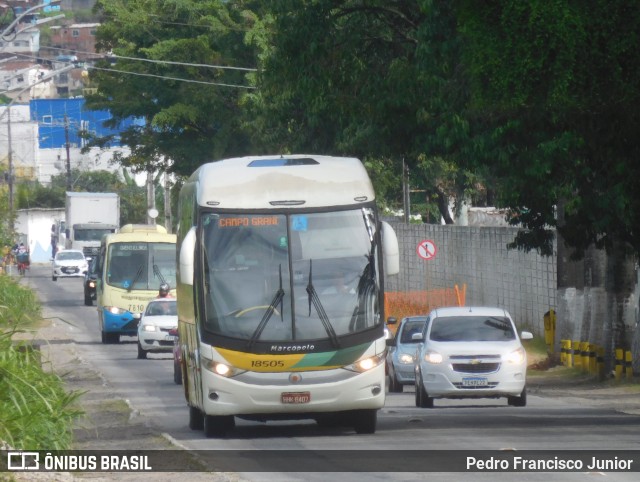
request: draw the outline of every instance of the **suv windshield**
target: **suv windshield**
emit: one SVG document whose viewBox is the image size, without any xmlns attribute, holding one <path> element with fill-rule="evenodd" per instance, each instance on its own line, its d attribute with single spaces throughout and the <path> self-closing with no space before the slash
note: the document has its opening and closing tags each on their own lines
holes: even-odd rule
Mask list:
<svg viewBox="0 0 640 482">
<path fill-rule="evenodd" d="M 206 329 L 216 334 L 253 341 L 261 340 L 278 341 L 329 338 L 335 341 L 339 336 L 363 330 L 380 323 L 377 304 L 379 282 L 374 239 L 374 215 L 372 210 L 365 208 L 345 211 L 283 215 L 254 215 L 204 214 L 202 218 L 205 290 Z"/>
<path fill-rule="evenodd" d="M 516 339 L 516 334 L 513 326 L 511 322 L 507 317 L 469 316 L 454 316 L 450 317 L 434 318 L 430 333 L 430 339 L 434 341 L 447 342 L 488 341 L 508 341 Z"/>
</svg>

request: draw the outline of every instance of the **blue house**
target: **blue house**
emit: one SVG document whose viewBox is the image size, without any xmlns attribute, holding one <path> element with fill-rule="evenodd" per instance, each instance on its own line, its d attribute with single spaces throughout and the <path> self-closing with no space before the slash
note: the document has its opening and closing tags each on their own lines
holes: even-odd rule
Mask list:
<svg viewBox="0 0 640 482">
<path fill-rule="evenodd" d="M 112 147 L 120 146 L 118 133 L 132 125 L 140 125 L 142 121 L 134 119 L 128 119 L 121 123 L 118 129 L 110 129 L 104 126 L 104 122 L 112 118 L 108 110 L 90 110 L 85 108 L 85 98 L 72 98 L 70 99 L 34 99 L 30 101 L 30 110 L 31 120 L 38 123 L 39 136 L 39 147 L 43 149 L 64 147 L 67 142 L 67 135 L 69 144 L 74 147 L 82 147 L 86 141 L 79 136 L 80 131 L 87 131 L 96 136 L 101 137 L 109 135 L 115 135 Z"/>
</svg>

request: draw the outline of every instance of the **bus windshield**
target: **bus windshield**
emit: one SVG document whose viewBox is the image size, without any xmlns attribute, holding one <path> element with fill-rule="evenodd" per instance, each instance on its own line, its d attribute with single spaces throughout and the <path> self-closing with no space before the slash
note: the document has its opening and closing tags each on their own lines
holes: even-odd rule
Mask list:
<svg viewBox="0 0 640 482">
<path fill-rule="evenodd" d="M 126 289 L 130 291 L 137 290 L 158 290 L 161 283 L 166 282 L 171 286 L 175 286 L 176 280 L 176 272 L 175 261 L 176 257 L 175 244 L 167 243 L 125 242 L 109 244 L 107 253 L 108 265 L 106 276 L 106 283 L 112 286 Z"/>
<path fill-rule="evenodd" d="M 297 214 L 251 214 L 245 215 L 203 213 L 201 221 L 203 232 L 205 329 L 219 335 L 251 341 L 277 341 L 331 339 L 371 328 L 381 322 L 378 311 L 379 275 L 377 267 L 377 253 L 374 212 L 369 207 L 344 211 Z"/>
</svg>

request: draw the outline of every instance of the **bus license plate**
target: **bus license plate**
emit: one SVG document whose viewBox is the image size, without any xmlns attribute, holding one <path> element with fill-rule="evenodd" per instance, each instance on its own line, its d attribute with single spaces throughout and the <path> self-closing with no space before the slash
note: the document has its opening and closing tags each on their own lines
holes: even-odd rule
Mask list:
<svg viewBox="0 0 640 482">
<path fill-rule="evenodd" d="M 310 392 L 282 392 L 281 395 L 281 402 L 284 404 L 301 404 L 310 402 Z"/>
<path fill-rule="evenodd" d="M 480 387 L 487 386 L 488 382 L 487 378 L 473 377 L 475 378 L 463 378 L 462 383 L 463 386 L 472 387 Z"/>
</svg>

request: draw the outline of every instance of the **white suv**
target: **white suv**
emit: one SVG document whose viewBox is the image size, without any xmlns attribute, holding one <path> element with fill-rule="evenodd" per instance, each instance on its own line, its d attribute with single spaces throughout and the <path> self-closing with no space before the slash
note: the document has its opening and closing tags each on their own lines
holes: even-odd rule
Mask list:
<svg viewBox="0 0 640 482">
<path fill-rule="evenodd" d="M 413 338 L 419 341 L 415 358 L 415 400 L 418 407 L 433 408 L 435 398 L 493 398 L 506 397 L 509 405 L 526 406 L 526 379 L 527 357 L 520 340 L 533 339 L 532 333 L 524 331 L 519 336 L 511 316 L 504 309 L 487 307 L 448 307 L 433 310 L 430 314 L 423 333 L 415 334 Z"/>
</svg>

